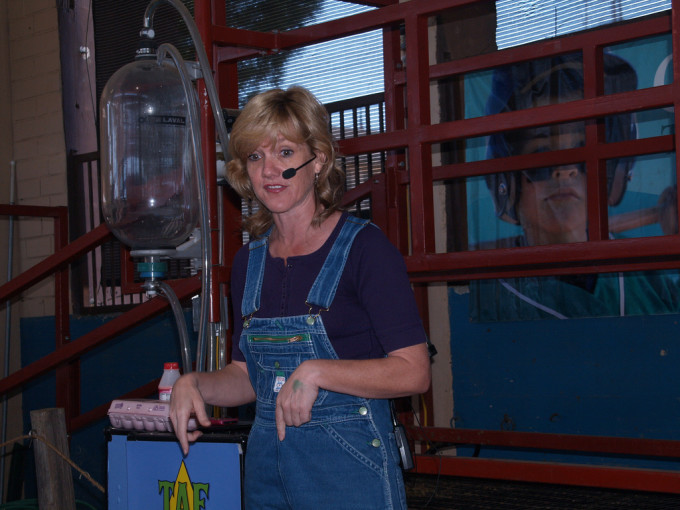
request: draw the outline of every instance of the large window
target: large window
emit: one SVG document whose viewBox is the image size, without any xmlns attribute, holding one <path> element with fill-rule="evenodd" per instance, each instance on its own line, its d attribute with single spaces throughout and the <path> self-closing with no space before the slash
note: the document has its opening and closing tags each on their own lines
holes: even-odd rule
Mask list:
<svg viewBox="0 0 680 510">
<path fill-rule="evenodd" d="M 314 93 L 323 104 L 384 91 L 383 75 L 382 35 L 380 29 L 366 32 L 293 50 L 279 52 L 244 61 L 239 64 L 239 101 L 242 106 L 253 94 L 274 87 L 286 88 L 295 84 L 304 86 Z M 280 1 L 262 0 L 258 2 L 246 2 L 249 8 L 243 9 L 238 6 L 244 2 L 228 2 L 227 24 L 234 27 L 260 31 L 287 30 L 329 21 L 368 11 L 376 8 L 338 0 L 286 0 Z M 253 16 L 253 10 L 266 7 L 269 16 Z"/>
<path fill-rule="evenodd" d="M 612 0 L 608 1 L 596 0 L 498 0 L 496 4 L 498 21 L 496 37 L 499 49 L 518 45 L 543 39 L 560 36 L 604 25 L 632 19 L 660 12 L 671 8 L 671 0 Z"/>
<path fill-rule="evenodd" d="M 628 239 L 653 239 L 677 234 L 676 157 L 672 141 L 675 119 L 672 106 L 644 106 L 641 92 L 673 83 L 672 38 L 661 23 L 634 24 L 650 30 L 622 43 L 633 18 L 654 15 L 670 8 L 670 2 L 620 0 L 609 2 L 540 0 L 534 1 L 498 1 L 484 23 L 476 20 L 497 43 L 486 48 L 485 53 L 498 51 L 509 57 L 505 63 L 447 77 L 441 88 L 456 100 L 442 102 L 442 120 L 486 121 L 478 136 L 464 137 L 442 144 L 443 164 L 455 163 L 458 176 L 447 181 L 447 252 L 513 248 L 515 260 L 538 253 L 537 246 L 599 243 Z M 470 282 L 470 319 L 474 322 L 677 313 L 680 309 L 680 282 L 677 272 L 637 272 L 577 274 L 571 274 L 474 280 Z M 597 115 L 586 104 L 601 106 L 609 100 L 623 102 L 624 95 L 638 94 L 633 109 Z M 471 56 L 454 53 L 460 34 L 452 29 L 448 46 L 453 59 Z M 502 51 L 518 44 L 526 44 L 526 52 Z M 563 44 L 559 45 L 540 42 L 558 37 Z M 595 30 L 613 24 L 617 30 Z M 589 59 L 598 52 L 602 59 Z"/>
</svg>

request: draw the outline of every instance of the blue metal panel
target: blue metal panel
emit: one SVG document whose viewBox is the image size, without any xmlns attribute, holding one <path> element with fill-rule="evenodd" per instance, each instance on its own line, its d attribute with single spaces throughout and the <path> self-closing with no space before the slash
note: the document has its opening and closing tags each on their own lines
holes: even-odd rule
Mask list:
<svg viewBox="0 0 680 510">
<path fill-rule="evenodd" d="M 184 458 L 177 442 L 169 433 L 166 440 L 128 440 L 127 436 L 114 434 L 109 445 L 109 510 L 145 509 L 156 508 L 166 510 L 209 510 L 213 509 L 241 510 L 242 458 L 241 444 L 237 442 L 198 442 L 192 445 L 189 454 Z"/>
<path fill-rule="evenodd" d="M 127 466 L 127 448 L 126 450 L 127 437 L 120 435 L 113 435 L 108 446 L 108 485 L 107 489 L 108 495 L 108 510 L 128 510 L 128 501 L 127 497 L 128 493 L 127 476 L 126 470 L 121 468 L 121 466 Z"/>
</svg>

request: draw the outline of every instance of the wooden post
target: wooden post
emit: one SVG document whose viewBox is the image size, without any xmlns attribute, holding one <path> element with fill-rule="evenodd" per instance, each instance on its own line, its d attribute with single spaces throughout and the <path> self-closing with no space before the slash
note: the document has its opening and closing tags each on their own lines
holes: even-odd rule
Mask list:
<svg viewBox="0 0 680 510">
<path fill-rule="evenodd" d="M 75 500 L 71 466 L 56 452 L 41 440 L 36 439 L 33 443 L 37 481 L 38 495 L 39 510 L 75 510 Z M 51 408 L 31 411 L 30 415 L 32 428 L 35 434 L 43 438 L 69 459 L 69 450 L 67 438 L 64 408 Z"/>
</svg>

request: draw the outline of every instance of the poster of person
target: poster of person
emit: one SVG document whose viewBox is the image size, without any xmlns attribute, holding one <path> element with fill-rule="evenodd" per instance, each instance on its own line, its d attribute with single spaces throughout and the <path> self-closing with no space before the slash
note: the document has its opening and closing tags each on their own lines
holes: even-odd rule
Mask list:
<svg viewBox="0 0 680 510">
<path fill-rule="evenodd" d="M 587 177 L 586 161 L 575 161 L 569 164 L 495 173 L 467 180 L 468 243 L 471 250 L 583 242 L 588 240 Z M 680 283 L 675 271 L 657 271 L 498 279 L 472 281 L 470 287 L 470 317 L 474 322 L 552 318 L 599 317 L 671 313 L 680 311 Z M 609 159 L 606 163 L 608 223 L 612 239 L 677 234 L 677 213 L 675 153 L 661 153 Z M 584 97 L 583 63 L 580 52 L 530 60 L 468 76 L 465 83 L 466 117 L 496 114 L 577 100 Z M 656 36 L 607 48 L 603 50 L 604 94 L 612 94 L 662 85 L 672 80 L 670 36 Z M 569 122 L 499 133 L 468 141 L 466 155 L 468 161 L 488 160 L 491 164 L 496 158 L 569 149 L 586 145 L 585 122 Z M 603 119 L 607 143 L 674 134 L 673 112 L 671 108 L 618 114 Z"/>
</svg>

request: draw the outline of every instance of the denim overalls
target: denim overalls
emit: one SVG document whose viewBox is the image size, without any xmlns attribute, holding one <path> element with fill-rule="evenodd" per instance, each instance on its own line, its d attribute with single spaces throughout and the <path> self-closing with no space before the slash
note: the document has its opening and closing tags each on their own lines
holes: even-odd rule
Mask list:
<svg viewBox="0 0 680 510">
<path fill-rule="evenodd" d="M 406 509 L 403 481 L 388 401 L 361 398 L 320 389 L 312 410 L 312 420 L 299 427 L 287 427 L 283 442 L 278 441 L 275 420 L 276 397 L 282 385 L 301 362 L 312 359 L 338 359 L 323 326 L 322 313 L 331 305 L 354 237 L 368 222 L 349 216 L 346 221 L 307 297 L 311 309 L 308 315 L 271 318 L 259 318 L 254 316 L 258 310 L 269 236 L 251 242 L 242 309 L 244 326 L 240 341 L 240 347 L 245 356 L 251 381 L 257 395 L 255 420 L 248 439 L 245 466 L 245 505 L 247 510 L 264 509 Z"/>
</svg>

